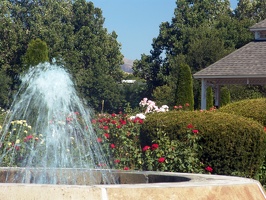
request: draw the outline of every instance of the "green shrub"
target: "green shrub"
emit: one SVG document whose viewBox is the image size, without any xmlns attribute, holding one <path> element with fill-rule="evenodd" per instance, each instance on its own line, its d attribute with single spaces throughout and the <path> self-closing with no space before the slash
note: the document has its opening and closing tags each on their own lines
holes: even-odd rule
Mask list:
<svg viewBox="0 0 266 200">
<path fill-rule="evenodd" d="M 193 130 L 188 128 L 188 130 L 181 134 L 180 140 L 171 140 L 167 134 L 167 133 L 158 130 L 156 133 L 157 137 L 152 140 L 152 143 L 147 144 L 143 146 L 143 163 L 142 170 L 155 171 L 185 172 L 186 173 L 200 173 L 204 172 L 204 165 L 200 160 L 198 155 L 200 148 L 197 142 L 200 138 L 197 130 Z"/>
<path fill-rule="evenodd" d="M 24 55 L 22 59 L 24 64 L 28 67 L 31 66 L 35 66 L 39 64 L 39 63 L 43 63 L 49 61 L 48 52 L 48 48 L 46 42 L 42 41 L 42 40 L 38 38 L 36 39 L 31 40 L 28 46 L 28 48 L 25 55 Z"/>
<path fill-rule="evenodd" d="M 141 135 L 142 143 L 149 143 L 158 138 L 157 134 L 158 130 L 165 133 L 170 141 L 182 139 L 182 135 L 187 129 L 188 124 L 189 124 L 199 131 L 199 134 L 201 138 L 198 142 L 198 144 L 202 149 L 199 155 L 199 159 L 203 162 L 205 166 L 211 166 L 213 169 L 213 173 L 227 175 L 237 175 L 249 177 L 254 177 L 258 171 L 263 161 L 266 135 L 263 129 L 263 126 L 254 120 L 235 115 L 213 111 L 214 112 L 206 111 L 182 111 L 176 112 L 172 111 L 172 112 L 152 114 L 147 117 L 141 129 Z M 163 134 L 161 138 L 162 140 L 165 136 Z"/>
<path fill-rule="evenodd" d="M 220 99 L 221 97 L 220 105 L 221 107 L 226 105 L 230 103 L 231 99 L 230 92 L 228 88 L 227 87 L 223 87 L 221 88 Z"/>
<path fill-rule="evenodd" d="M 229 104 L 220 108 L 219 111 L 221 112 L 233 114 L 250 118 L 259 122 L 263 125 L 266 126 L 266 98 L 260 98 L 256 99 L 248 99 L 239 101 L 232 103 Z"/>
<path fill-rule="evenodd" d="M 219 111 L 222 112 L 231 113 L 249 118 L 251 118 L 259 122 L 265 127 L 266 125 L 266 98 L 260 98 L 256 99 L 249 99 L 243 100 L 229 104 L 220 108 Z M 265 187 L 266 187 L 266 158 L 265 156 L 264 160 L 263 164 L 262 164 L 258 173 L 256 179 L 260 180 L 261 184 Z"/>
<path fill-rule="evenodd" d="M 143 122 L 144 121 L 138 118 L 134 120 L 130 120 L 127 115 L 121 114 L 101 114 L 91 121 L 97 134 L 97 142 L 101 145 L 103 152 L 108 160 L 111 167 L 117 169 L 123 169 L 127 170 L 129 169 L 133 170 L 137 170 L 141 169 L 143 162 L 142 153 L 142 149 L 140 144 L 139 135 L 139 129 Z"/>
</svg>

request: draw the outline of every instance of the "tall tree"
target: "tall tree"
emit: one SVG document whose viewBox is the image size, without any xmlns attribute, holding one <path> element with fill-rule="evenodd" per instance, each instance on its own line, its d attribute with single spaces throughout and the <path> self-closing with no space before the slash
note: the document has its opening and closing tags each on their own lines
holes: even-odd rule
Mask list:
<svg viewBox="0 0 266 200">
<path fill-rule="evenodd" d="M 135 75 L 145 78 L 149 86 L 152 90 L 157 87 L 165 84 L 172 85 L 176 85 L 170 82 L 176 79 L 171 75 L 175 74 L 176 77 L 176 71 L 172 57 L 180 59 L 182 56 L 182 63 L 187 63 L 191 68 L 192 73 L 193 73 L 206 67 L 238 48 L 242 46 L 251 40 L 252 36 L 247 28 L 249 24 L 244 21 L 239 21 L 235 14 L 230 8 L 230 4 L 228 0 L 208 0 L 200 1 L 194 0 L 190 1 L 182 0 L 177 0 L 174 12 L 174 16 L 170 22 L 161 23 L 158 37 L 153 39 L 151 55 L 142 55 L 141 60 L 134 63 L 133 71 Z M 195 105 L 199 105 L 200 97 L 199 96 L 200 84 L 195 81 L 194 83 L 195 99 L 196 100 Z"/>
<path fill-rule="evenodd" d="M 177 88 L 176 92 L 177 100 L 177 105 L 184 105 L 187 103 L 189 104 L 189 108 L 192 110 L 194 109 L 194 105 L 193 86 L 193 82 L 190 67 L 186 64 L 181 64 L 179 67 L 179 71 L 177 79 Z"/>
</svg>

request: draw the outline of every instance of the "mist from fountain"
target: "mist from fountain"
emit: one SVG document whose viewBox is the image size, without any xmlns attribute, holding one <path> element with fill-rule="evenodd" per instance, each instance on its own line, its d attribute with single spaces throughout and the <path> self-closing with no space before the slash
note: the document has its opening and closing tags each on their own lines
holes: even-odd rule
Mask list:
<svg viewBox="0 0 266 200">
<path fill-rule="evenodd" d="M 96 178 L 92 173 L 90 174 L 91 169 L 100 171 L 103 177 L 101 182 L 106 184 L 115 183 L 114 179 L 110 175 L 106 175 L 108 167 L 108 163 L 103 154 L 100 146 L 97 141 L 97 137 L 91 124 L 91 111 L 84 106 L 77 93 L 70 75 L 63 67 L 55 64 L 46 62 L 31 68 L 21 78 L 22 83 L 18 92 L 15 97 L 9 112 L 4 123 L 1 135 L 1 144 L 7 143 L 11 143 L 11 138 L 17 138 L 15 148 L 10 148 L 10 145 L 2 145 L 2 155 L 0 155 L 0 163 L 2 167 L 7 155 L 17 155 L 17 149 L 23 141 L 17 140 L 24 137 L 25 132 L 21 125 L 15 128 L 13 122 L 16 120 L 25 120 L 24 123 L 30 125 L 35 138 L 25 138 L 33 141 L 27 145 L 25 151 L 30 152 L 26 155 L 24 155 L 19 163 L 19 167 L 25 168 L 24 173 L 19 175 L 19 182 L 25 182 L 47 184 L 76 184 L 75 174 L 85 180 L 79 180 L 79 184 L 95 183 Z M 16 158 L 11 158 L 7 166 L 18 166 L 15 162 Z M 30 171 L 34 175 L 27 181 L 27 173 Z M 18 183 L 18 177 L 14 176 L 13 181 Z M 66 171 L 71 171 L 71 176 L 65 174 Z"/>
</svg>

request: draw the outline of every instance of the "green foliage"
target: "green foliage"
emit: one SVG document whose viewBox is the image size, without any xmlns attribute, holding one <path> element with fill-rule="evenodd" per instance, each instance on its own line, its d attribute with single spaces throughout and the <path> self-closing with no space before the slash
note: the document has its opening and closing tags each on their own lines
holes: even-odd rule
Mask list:
<svg viewBox="0 0 266 200">
<path fill-rule="evenodd" d="M 220 94 L 220 105 L 221 107 L 227 105 L 229 103 L 230 103 L 231 100 L 230 93 L 229 89 L 226 87 L 221 87 Z"/>
<path fill-rule="evenodd" d="M 213 105 L 214 100 L 212 87 L 208 87 L 206 93 L 206 109 L 208 110 L 212 108 L 213 108 L 214 104 Z"/>
<path fill-rule="evenodd" d="M 0 106 L 0 130 L 1 128 L 2 130 L 2 126 L 5 120 L 7 112 L 6 114 L 6 111 L 2 108 Z M 0 131 L 1 133 L 1 130 Z"/>
<path fill-rule="evenodd" d="M 247 85 L 249 86 L 235 85 L 229 85 L 228 88 L 230 92 L 231 100 L 233 102 L 242 100 L 246 99 L 250 99 L 259 98 L 263 97 L 263 94 L 261 92 L 259 87 L 257 86 L 253 86 Z"/>
<path fill-rule="evenodd" d="M 106 28 L 103 26 L 104 20 L 101 9 L 94 7 L 93 3 L 85 0 L 79 0 L 73 1 L 69 0 L 59 1 L 21 1 L 15 0 L 13 1 L 5 0 L 0 2 L 0 68 L 11 80 L 9 96 L 5 96 L 10 102 L 13 91 L 15 93 L 20 83 L 18 78 L 28 65 L 35 65 L 42 62 L 56 58 L 57 63 L 62 64 L 68 69 L 77 83 L 78 90 L 87 102 L 99 111 L 99 102 L 106 100 L 108 111 L 118 109 L 124 101 L 121 97 L 120 91 L 118 91 L 118 84 L 121 80 L 122 74 L 120 67 L 122 63 L 121 45 L 117 40 L 118 35 L 114 32 L 108 33 Z M 47 49 L 41 41 L 45 41 L 47 45 Z M 94 98 L 89 98 L 92 93 Z M 49 55 L 46 53 L 49 48 Z M 105 81 L 96 81 L 103 79 Z M 86 81 L 91 79 L 93 81 Z M 108 83 L 110 87 L 107 87 Z M 1 94 L 6 95 L 6 93 Z"/>
<path fill-rule="evenodd" d="M 0 153 L 2 157 L 1 163 L 1 167 L 22 167 L 23 165 L 22 161 L 25 159 L 30 152 L 33 147 L 37 144 L 35 143 L 41 140 L 40 136 L 39 139 L 32 131 L 31 126 L 29 126 L 25 120 L 15 120 L 17 121 L 12 121 L 11 124 L 9 131 L 4 135 L 2 134 L 4 133 L 1 127 L 0 126 L 1 139 L 2 137 L 1 144 Z M 20 134 L 17 133 L 20 132 Z"/>
<path fill-rule="evenodd" d="M 248 99 L 235 102 L 229 104 L 220 108 L 219 110 L 220 112 L 229 113 L 245 117 L 250 118 L 261 123 L 264 126 L 266 126 L 266 98 L 260 98 L 256 99 Z"/>
<path fill-rule="evenodd" d="M 112 167 L 118 169 L 123 169 L 127 170 L 129 169 L 133 170 L 142 168 L 143 160 L 142 152 L 140 144 L 139 135 L 139 131 L 140 127 L 143 122 L 141 119 L 129 120 L 127 116 L 123 114 L 102 114 L 93 119 L 92 123 L 98 135 L 98 141 L 101 145 L 103 150 L 109 161 Z"/>
<path fill-rule="evenodd" d="M 153 91 L 152 96 L 154 100 L 155 100 L 158 105 L 159 106 L 166 105 L 171 106 L 171 107 L 175 105 L 175 100 L 174 96 L 175 92 L 174 92 L 173 88 L 167 85 L 163 85 L 163 86 L 156 87 Z"/>
<path fill-rule="evenodd" d="M 27 68 L 30 66 L 35 66 L 39 64 L 40 63 L 48 62 L 49 61 L 48 52 L 48 48 L 46 42 L 42 41 L 42 40 L 38 38 L 34 40 L 31 40 L 29 44 L 25 55 L 23 58 L 23 62 L 26 66 Z"/>
<path fill-rule="evenodd" d="M 259 170 L 264 158 L 265 153 L 266 137 L 263 126 L 254 120 L 235 115 L 213 111 L 179 111 L 181 112 L 171 111 L 172 112 L 153 114 L 148 116 L 143 125 L 141 131 L 142 141 L 145 143 L 149 143 L 158 138 L 157 133 L 158 130 L 163 132 L 171 140 L 179 140 L 187 129 L 189 123 L 198 130 L 201 138 L 198 142 L 198 145 L 202 147 L 202 150 L 199 159 L 203 162 L 205 166 L 211 166 L 214 174 L 235 175 L 236 173 L 250 177 L 254 177 Z"/>
<path fill-rule="evenodd" d="M 5 71 L 4 70 L 0 70 L 0 107 L 5 108 L 7 108 L 9 104 L 9 98 L 10 92 L 11 78 L 8 76 L 7 75 Z"/>
<path fill-rule="evenodd" d="M 202 173 L 204 168 L 203 162 L 200 162 L 198 153 L 201 148 L 198 144 L 198 141 L 200 138 L 195 129 L 193 133 L 193 131 L 189 129 L 188 130 L 180 134 L 180 140 L 171 140 L 168 134 L 162 131 L 158 130 L 155 133 L 157 137 L 153 139 L 151 143 L 146 143 L 143 148 L 144 158 L 143 170 L 156 171 L 169 171 L 174 172 L 197 173 Z"/>
<path fill-rule="evenodd" d="M 177 96 L 177 105 L 183 105 L 187 103 L 190 105 L 191 110 L 195 109 L 194 108 L 194 104 L 193 87 L 193 82 L 192 78 L 191 71 L 188 65 L 184 64 L 181 64 L 179 67 L 179 71 L 177 79 L 177 92 L 176 90 Z"/>
<path fill-rule="evenodd" d="M 151 55 L 142 55 L 141 59 L 135 62 L 133 67 L 135 75 L 141 77 L 147 81 L 149 88 L 153 88 L 167 84 L 176 89 L 177 68 L 175 66 L 177 62 L 187 63 L 191 68 L 191 72 L 194 73 L 207 67 L 236 49 L 241 47 L 253 39 L 253 35 L 248 28 L 259 20 L 258 17 L 254 20 L 242 17 L 230 9 L 229 1 L 212 0 L 198 1 L 194 0 L 190 1 L 180 0 L 176 2 L 176 7 L 174 11 L 174 16 L 170 22 L 165 22 L 161 23 L 158 37 L 153 39 Z M 200 98 L 199 94 L 200 88 L 200 84 L 194 84 L 195 106 L 196 109 L 200 107 Z M 261 15 L 261 13 L 266 13 L 257 5 L 261 4 L 262 9 L 265 5 L 257 2 L 255 7 L 249 10 L 253 16 Z M 153 89 L 148 91 L 152 93 Z M 261 17 L 260 20 L 265 19 Z"/>
<path fill-rule="evenodd" d="M 141 99 L 145 96 L 146 96 L 147 86 L 147 84 L 140 80 L 136 80 L 135 82 L 131 84 L 125 83 L 120 84 L 119 87 L 121 91 L 121 97 L 119 98 L 124 98 L 127 105 L 127 102 L 133 110 L 135 110 L 139 108 L 139 103 Z M 127 112 L 126 112 L 126 113 L 130 114 Z"/>
<path fill-rule="evenodd" d="M 198 158 L 198 154 L 200 146 L 196 144 L 200 137 L 190 129 L 184 132 L 180 141 L 169 140 L 165 133 L 158 131 L 156 133 L 158 137 L 148 144 L 148 143 L 141 145 L 139 137 L 140 137 L 140 130 L 143 120 L 137 117 L 131 120 L 125 115 L 121 114 L 104 114 L 98 116 L 96 119 L 92 120 L 93 125 L 98 135 L 98 141 L 101 145 L 113 168 L 126 170 L 130 169 L 141 170 L 166 171 L 191 172 L 196 173 L 202 173 L 204 169 L 202 164 Z"/>
</svg>

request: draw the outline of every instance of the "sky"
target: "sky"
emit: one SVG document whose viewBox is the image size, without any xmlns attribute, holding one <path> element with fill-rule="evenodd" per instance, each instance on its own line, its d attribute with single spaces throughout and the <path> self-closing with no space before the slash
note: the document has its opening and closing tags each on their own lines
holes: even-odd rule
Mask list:
<svg viewBox="0 0 266 200">
<path fill-rule="evenodd" d="M 152 48 L 151 46 L 153 38 L 156 38 L 159 34 L 159 27 L 161 23 L 166 21 L 171 22 L 171 20 L 174 15 L 174 8 L 176 7 L 175 0 L 90 0 L 94 5 L 102 10 L 102 14 L 105 19 L 104 27 L 106 28 L 110 34 L 114 30 L 118 36 L 117 40 L 121 45 L 121 51 L 125 58 L 132 60 L 139 59 L 141 58 L 141 54 L 145 54 L 149 55 Z M 238 0 L 230 0 L 231 4 L 231 8 L 235 8 L 237 6 Z"/>
</svg>

